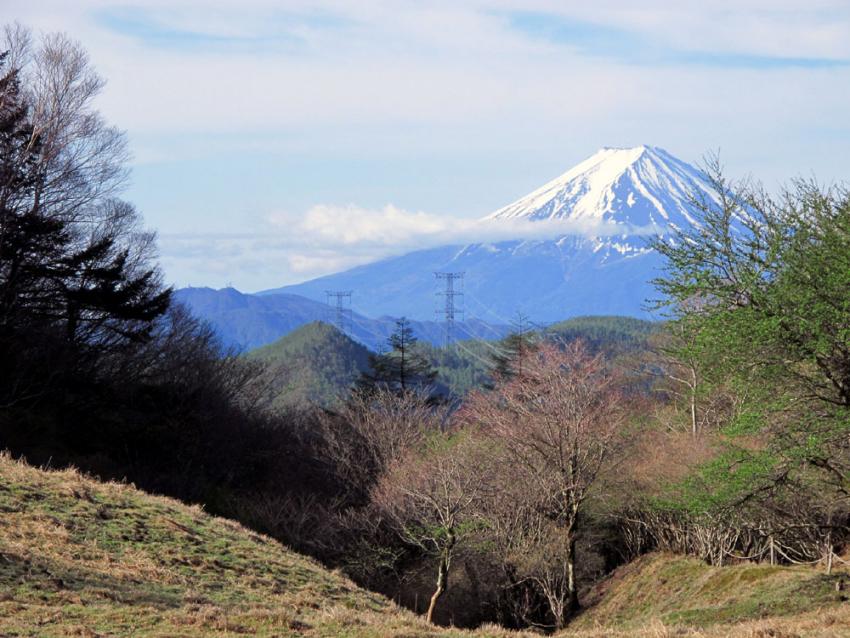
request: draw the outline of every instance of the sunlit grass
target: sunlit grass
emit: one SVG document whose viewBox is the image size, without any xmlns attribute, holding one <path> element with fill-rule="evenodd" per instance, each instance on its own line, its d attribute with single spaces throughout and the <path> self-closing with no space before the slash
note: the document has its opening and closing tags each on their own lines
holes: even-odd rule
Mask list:
<svg viewBox="0 0 850 638">
<path fill-rule="evenodd" d="M 0 460 L 0 636 L 349 636 L 524 636 L 489 625 L 476 632 L 435 628 L 381 596 L 360 589 L 347 578 L 289 550 L 269 538 L 170 499 L 148 495 L 125 484 L 96 482 L 75 471 L 41 471 L 2 456 Z M 814 569 L 759 566 L 712 568 L 692 559 L 668 556 L 647 557 L 616 575 L 595 607 L 581 616 L 566 634 L 580 636 L 850 636 L 850 612 L 834 585 L 840 574 L 828 578 Z"/>
</svg>

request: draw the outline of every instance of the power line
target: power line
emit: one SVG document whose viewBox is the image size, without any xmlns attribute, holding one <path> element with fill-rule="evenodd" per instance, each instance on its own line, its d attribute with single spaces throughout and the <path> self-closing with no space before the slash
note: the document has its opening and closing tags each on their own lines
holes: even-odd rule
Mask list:
<svg viewBox="0 0 850 638">
<path fill-rule="evenodd" d="M 332 321 L 341 332 L 346 333 L 352 317 L 351 304 L 352 291 L 326 291 L 327 304 L 332 314 Z M 333 298 L 334 304 L 330 303 Z"/>
<path fill-rule="evenodd" d="M 498 313 L 490 307 L 485 304 L 479 299 L 471 293 L 466 293 L 472 301 L 479 306 L 484 309 L 484 311 L 494 317 L 504 325 L 510 325 L 512 322 L 512 320 L 505 317 Z"/>
<path fill-rule="evenodd" d="M 522 323 L 530 327 L 539 331 L 545 331 L 552 322 L 538 322 L 532 321 L 519 310 L 513 319 L 509 319 L 501 315 L 485 304 L 471 293 L 466 293 L 466 296 L 479 306 L 502 322 L 505 325 L 514 325 L 517 321 L 517 317 L 522 317 Z M 495 330 L 485 322 L 485 325 L 495 334 L 499 334 Z M 504 337 L 506 335 L 501 335 L 500 338 Z"/>
<path fill-rule="evenodd" d="M 510 325 L 514 322 L 506 319 L 487 306 L 471 293 L 467 291 L 466 295 L 469 299 L 502 322 L 503 325 Z M 497 356 L 501 356 L 505 354 L 505 349 L 492 345 L 487 339 L 479 338 L 478 341 L 488 348 Z M 492 333 L 494 334 L 497 341 L 500 341 L 508 335 L 498 331 L 486 321 L 482 321 L 482 325 Z"/>
<path fill-rule="evenodd" d="M 376 338 L 375 347 L 379 353 L 384 348 L 383 344 L 386 342 L 388 335 L 383 333 L 379 333 L 369 327 L 369 325 L 358 319 L 356 314 L 352 314 L 350 318 L 353 324 L 359 328 L 365 333 Z M 362 318 L 368 321 L 369 318 L 364 317 Z"/>
<path fill-rule="evenodd" d="M 470 356 L 475 359 L 484 366 L 486 370 L 493 368 L 493 361 L 487 360 L 473 351 L 469 348 L 464 345 L 462 341 L 458 341 L 454 343 L 455 347 L 462 351 L 466 353 Z M 485 341 L 480 343 L 486 343 Z"/>
<path fill-rule="evenodd" d="M 463 300 L 463 284 L 464 272 L 435 272 L 436 280 L 445 282 L 445 291 L 436 293 L 438 297 L 443 297 L 442 309 L 438 306 L 436 313 L 438 319 L 442 316 L 446 323 L 445 343 L 447 347 L 452 341 L 454 334 L 455 320 L 458 316 L 463 319 L 464 311 L 456 306 L 455 299 Z M 454 284 L 458 282 L 458 287 Z"/>
<path fill-rule="evenodd" d="M 501 354 L 501 349 L 495 346 L 484 336 L 474 336 L 468 322 L 463 325 L 466 329 L 466 336 L 468 340 L 471 340 L 481 344 L 492 351 L 496 354 Z M 482 325 L 487 328 L 496 335 L 496 339 L 501 340 L 505 335 L 501 334 L 484 321 Z M 454 342 L 457 346 L 462 342 L 459 338 Z"/>
</svg>

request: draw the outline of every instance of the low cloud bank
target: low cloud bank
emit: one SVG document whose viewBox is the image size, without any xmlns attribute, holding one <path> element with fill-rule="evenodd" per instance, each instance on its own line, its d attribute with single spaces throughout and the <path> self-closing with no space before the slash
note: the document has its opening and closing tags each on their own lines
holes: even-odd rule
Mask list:
<svg viewBox="0 0 850 638">
<path fill-rule="evenodd" d="M 272 215 L 269 219 L 271 225 L 301 233 L 308 241 L 320 240 L 330 245 L 347 246 L 360 245 L 385 246 L 391 250 L 409 246 L 426 247 L 451 244 L 484 243 L 514 240 L 554 239 L 566 235 L 580 235 L 590 237 L 652 235 L 664 230 L 655 225 L 641 227 L 598 220 L 579 220 L 555 219 L 532 221 L 525 219 L 467 219 L 421 212 L 411 212 L 389 205 L 377 210 L 361 208 L 353 205 L 343 206 L 318 205 L 311 208 L 301 220 L 295 220 L 286 215 Z"/>
<path fill-rule="evenodd" d="M 238 288 L 253 289 L 276 287 L 339 271 L 410 251 L 443 246 L 523 240 L 552 240 L 568 235 L 590 237 L 647 237 L 664 231 L 658 226 L 639 226 L 590 220 L 467 219 L 429 213 L 408 211 L 389 204 L 377 210 L 354 206 L 316 205 L 300 216 L 284 213 L 275 213 L 268 216 L 265 232 L 233 234 L 164 234 L 160 240 L 163 262 L 172 280 L 179 285 L 233 285 Z"/>
</svg>

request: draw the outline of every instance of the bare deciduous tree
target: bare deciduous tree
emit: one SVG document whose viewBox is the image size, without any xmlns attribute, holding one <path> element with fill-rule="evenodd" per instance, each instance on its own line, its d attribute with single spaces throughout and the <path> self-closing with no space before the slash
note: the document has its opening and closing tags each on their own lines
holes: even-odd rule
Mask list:
<svg viewBox="0 0 850 638">
<path fill-rule="evenodd" d="M 421 444 L 427 434 L 443 429 L 448 417 L 448 408 L 431 405 L 425 395 L 409 391 L 400 393 L 388 388 L 379 388 L 371 393 L 353 393 L 350 399 L 337 413 L 324 415 L 322 419 L 322 454 L 349 485 L 350 496 L 355 499 L 365 497 L 380 475 L 395 461 L 402 457 L 406 451 Z"/>
<path fill-rule="evenodd" d="M 672 323 L 670 328 L 655 339 L 651 350 L 653 357 L 652 363 L 656 364 L 660 373 L 668 382 L 663 389 L 667 393 L 687 404 L 690 430 L 693 437 L 697 436 L 702 428 L 702 420 L 698 407 L 698 398 L 701 387 L 701 373 L 694 335 L 688 332 L 685 323 Z"/>
<path fill-rule="evenodd" d="M 606 368 L 601 355 L 591 356 L 581 342 L 574 342 L 561 349 L 551 344 L 542 346 L 526 363 L 524 374 L 497 387 L 494 393 L 477 393 L 472 396 L 464 410 L 463 421 L 478 427 L 494 444 L 493 470 L 498 482 L 486 512 L 491 528 L 507 559 L 512 560 L 541 590 L 548 601 L 555 625 L 560 629 L 578 605 L 575 565 L 575 549 L 582 511 L 591 490 L 600 475 L 613 460 L 615 449 L 622 437 L 623 413 L 617 376 Z"/>
<path fill-rule="evenodd" d="M 129 155 L 125 133 L 108 125 L 93 105 L 93 101 L 103 88 L 105 82 L 95 71 L 84 48 L 64 33 L 47 34 L 33 47 L 30 32 L 16 24 L 5 29 L 6 46 L 12 51 L 24 78 L 33 126 L 33 143 L 38 140 L 41 165 L 45 178 L 33 198 L 33 209 L 46 209 L 64 221 L 96 226 L 100 221 L 98 205 L 117 195 L 126 182 Z"/>
<path fill-rule="evenodd" d="M 438 601 L 448 588 L 451 563 L 458 546 L 477 529 L 475 521 L 475 504 L 485 487 L 486 461 L 479 443 L 467 433 L 443 434 L 438 432 L 429 437 L 423 449 L 412 449 L 390 467 L 372 493 L 372 501 L 389 519 L 403 540 L 437 558 L 437 578 L 426 616 L 427 622 L 433 622 L 433 615 Z"/>
</svg>

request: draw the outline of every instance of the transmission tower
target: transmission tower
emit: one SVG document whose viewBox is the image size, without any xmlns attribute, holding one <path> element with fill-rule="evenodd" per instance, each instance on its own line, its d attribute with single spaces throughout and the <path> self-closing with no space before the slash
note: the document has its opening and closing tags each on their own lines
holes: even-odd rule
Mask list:
<svg viewBox="0 0 850 638">
<path fill-rule="evenodd" d="M 442 308 L 438 305 L 436 312 L 438 319 L 443 318 L 446 324 L 445 331 L 445 339 L 447 348 L 452 341 L 454 334 L 454 322 L 457 317 L 463 318 L 464 310 L 456 305 L 456 299 L 462 301 L 463 297 L 463 284 L 464 272 L 435 272 L 435 276 L 437 280 L 441 280 L 445 282 L 445 291 L 437 293 L 437 296 L 443 298 Z"/>
<path fill-rule="evenodd" d="M 347 332 L 347 328 L 351 320 L 351 303 L 352 291 L 326 291 L 327 304 L 331 312 L 332 322 L 342 332 Z"/>
</svg>

